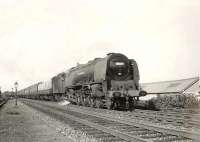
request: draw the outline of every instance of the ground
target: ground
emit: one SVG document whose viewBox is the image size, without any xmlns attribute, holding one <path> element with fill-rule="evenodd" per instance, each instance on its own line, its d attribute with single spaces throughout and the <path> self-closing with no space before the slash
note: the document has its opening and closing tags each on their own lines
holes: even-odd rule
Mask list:
<svg viewBox="0 0 200 142">
<path fill-rule="evenodd" d="M 16 108 L 14 100 L 11 100 L 5 105 L 0 110 L 0 142 L 72 142 L 72 139 L 71 139 L 60 131 L 61 125 L 56 123 L 52 123 L 52 121 L 50 120 L 44 115 L 38 112 L 19 102 L 18 101 L 18 105 Z"/>
</svg>

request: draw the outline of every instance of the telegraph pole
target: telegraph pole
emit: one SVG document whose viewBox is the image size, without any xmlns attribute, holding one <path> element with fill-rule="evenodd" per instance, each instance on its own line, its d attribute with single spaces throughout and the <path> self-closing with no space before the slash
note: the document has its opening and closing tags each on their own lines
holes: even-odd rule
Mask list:
<svg viewBox="0 0 200 142">
<path fill-rule="evenodd" d="M 17 94 L 18 82 L 16 82 L 14 83 L 15 89 L 15 106 L 17 106 Z"/>
<path fill-rule="evenodd" d="M 1 85 L 0 87 L 0 98 L 1 96 Z"/>
</svg>

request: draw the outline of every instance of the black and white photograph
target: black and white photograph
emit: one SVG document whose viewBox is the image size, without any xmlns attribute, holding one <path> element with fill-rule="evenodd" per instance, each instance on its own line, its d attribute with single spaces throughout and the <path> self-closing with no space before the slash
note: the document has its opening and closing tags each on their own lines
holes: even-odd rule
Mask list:
<svg viewBox="0 0 200 142">
<path fill-rule="evenodd" d="M 200 0 L 195 0 L 0 0 L 0 142 L 200 142 Z"/>
</svg>

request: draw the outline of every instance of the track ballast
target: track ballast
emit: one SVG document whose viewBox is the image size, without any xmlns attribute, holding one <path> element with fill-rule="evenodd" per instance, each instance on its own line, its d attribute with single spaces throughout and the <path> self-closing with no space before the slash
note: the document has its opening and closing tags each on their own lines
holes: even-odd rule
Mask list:
<svg viewBox="0 0 200 142">
<path fill-rule="evenodd" d="M 128 121 L 125 121 L 119 118 L 111 117 L 105 113 L 103 114 L 97 113 L 90 111 L 71 106 L 67 106 L 67 107 L 60 106 L 55 103 L 46 102 L 29 100 L 23 100 L 24 103 L 34 108 L 60 120 L 70 124 L 77 129 L 83 130 L 86 134 L 91 135 L 103 141 L 142 141 L 140 142 L 159 141 L 176 141 L 189 142 L 193 140 L 191 139 L 196 139 L 196 135 L 195 135 L 181 131 L 165 128 L 165 129 L 161 127 L 150 125 L 131 122 L 127 120 Z"/>
</svg>

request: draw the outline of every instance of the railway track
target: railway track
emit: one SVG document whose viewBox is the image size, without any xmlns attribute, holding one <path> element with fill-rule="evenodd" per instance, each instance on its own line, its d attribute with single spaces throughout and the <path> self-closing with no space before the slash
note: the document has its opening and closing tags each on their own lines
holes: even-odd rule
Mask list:
<svg viewBox="0 0 200 142">
<path fill-rule="evenodd" d="M 200 118 L 200 110 L 199 108 L 197 109 L 188 109 L 190 110 L 186 109 L 168 109 L 160 111 L 143 110 L 141 110 L 137 109 L 136 112 L 143 113 L 147 113 L 145 114 L 149 113 L 157 115 L 168 116 L 182 117 L 187 118 L 191 118 L 189 119 L 196 118 L 198 121 Z"/>
<path fill-rule="evenodd" d="M 45 102 L 29 100 L 23 100 L 24 103 L 36 109 L 54 117 L 69 124 L 76 129 L 82 130 L 88 134 L 103 141 L 126 141 L 149 142 L 154 142 L 173 141 L 190 142 L 194 140 L 192 139 L 198 139 L 193 134 L 175 130 L 165 129 L 160 127 L 147 125 L 145 124 L 134 123 L 127 120 L 128 121 L 126 121 L 112 117 L 104 113 L 104 115 L 86 110 L 75 108 L 71 106 L 64 107 L 57 105 L 54 103 Z"/>
<path fill-rule="evenodd" d="M 144 118 L 148 118 L 149 121 L 153 121 L 153 119 L 158 118 L 157 123 L 162 122 L 162 124 L 171 124 L 175 126 L 186 127 L 184 128 L 189 128 L 197 130 L 200 130 L 200 115 L 199 117 L 200 109 L 199 112 L 187 113 L 176 112 L 164 111 L 149 111 L 143 110 L 145 111 L 137 110 L 133 113 L 137 115 L 137 117 Z M 155 120 L 154 122 L 156 123 Z"/>
<path fill-rule="evenodd" d="M 8 100 L 3 100 L 1 101 L 0 102 L 0 109 L 7 101 Z"/>
<path fill-rule="evenodd" d="M 136 114 L 134 114 L 129 112 L 127 114 L 127 112 L 108 110 L 97 109 L 93 110 L 95 108 L 84 107 L 75 105 L 75 106 L 72 107 L 72 109 L 76 108 L 79 109 L 79 107 L 80 107 L 82 111 L 86 109 L 86 110 L 90 110 L 88 112 L 86 111 L 83 112 L 87 113 L 91 113 L 92 110 L 94 114 L 104 117 L 106 114 L 109 118 L 113 119 L 114 118 L 124 122 L 137 125 L 138 124 L 144 127 L 144 128 L 153 129 L 151 130 L 156 130 L 166 133 L 164 132 L 174 135 L 172 134 L 180 135 L 184 137 L 187 137 L 193 139 L 200 139 L 199 131 L 194 130 L 196 129 L 184 128 L 184 129 L 180 127 L 176 127 L 167 125 L 162 125 L 164 124 L 159 122 L 158 124 L 154 123 L 151 123 L 148 118 L 148 121 L 143 121 L 143 119 L 150 117 L 152 117 L 151 114 L 147 115 L 148 116 L 143 116 L 137 115 L 137 117 L 130 117 Z M 153 121 L 154 119 L 157 121 L 158 121 L 157 119 L 161 120 L 160 119 L 162 118 L 159 118 L 153 117 Z M 166 121 L 165 118 L 161 121 Z M 173 124 L 172 122 L 169 123 Z"/>
<path fill-rule="evenodd" d="M 154 111 L 146 110 L 140 110 L 136 109 L 135 111 L 131 112 L 124 112 L 109 110 L 105 110 L 92 108 L 80 106 L 75 106 L 77 105 L 73 106 L 73 107 L 85 109 L 89 111 L 94 111 L 99 113 L 103 113 L 112 114 L 113 116 L 132 119 L 133 120 L 137 120 L 146 121 L 146 122 L 155 124 L 159 125 L 163 125 L 171 127 L 174 127 L 174 129 L 180 129 L 188 131 L 199 131 L 200 134 L 200 118 L 195 116 L 196 115 L 189 114 L 182 114 L 171 112 Z M 195 114 L 197 115 L 199 114 Z"/>
</svg>

